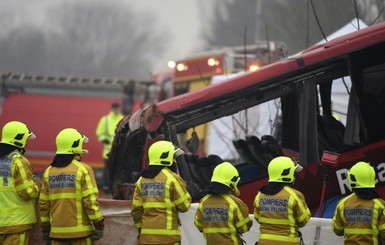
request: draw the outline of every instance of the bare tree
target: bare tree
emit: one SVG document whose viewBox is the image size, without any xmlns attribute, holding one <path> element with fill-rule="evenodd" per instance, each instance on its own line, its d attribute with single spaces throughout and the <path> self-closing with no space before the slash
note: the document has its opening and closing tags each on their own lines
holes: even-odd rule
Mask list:
<svg viewBox="0 0 385 245">
<path fill-rule="evenodd" d="M 385 11 L 384 9 L 385 5 L 385 1 L 383 0 L 359 0 L 361 1 L 355 0 L 357 1 L 357 5 L 359 8 L 358 14 L 362 17 L 365 22 L 369 25 L 381 22 L 385 20 Z"/>
<path fill-rule="evenodd" d="M 114 77 L 124 77 L 145 78 L 151 70 L 156 55 L 162 54 L 163 50 L 162 44 L 166 41 L 167 32 L 155 29 L 155 20 L 147 13 L 138 13 L 131 10 L 128 5 L 116 4 L 119 2 L 95 1 L 67 1 L 53 6 L 46 13 L 46 26 L 19 25 L 9 32 L 6 36 L 0 37 L 0 64 L 1 70 L 15 70 L 25 72 L 66 75 Z"/>
<path fill-rule="evenodd" d="M 16 28 L 9 31 L 6 36 L 2 37 L 0 41 L 0 71 L 14 71 L 16 70 L 34 73 L 40 71 L 40 67 L 45 63 L 46 55 L 46 42 L 44 36 L 40 31 L 40 30 L 33 26 L 26 25 L 22 27 Z"/>
<path fill-rule="evenodd" d="M 254 43 L 255 37 L 255 29 L 256 23 L 255 19 L 256 9 L 256 0 L 214 0 L 213 9 L 213 13 L 204 12 L 204 19 L 203 38 L 206 40 L 207 46 L 228 46 L 243 45 L 246 36 L 246 43 L 250 44 Z M 204 11 L 204 7 L 207 3 L 207 1 L 203 0 L 200 2 L 202 11 Z"/>
</svg>

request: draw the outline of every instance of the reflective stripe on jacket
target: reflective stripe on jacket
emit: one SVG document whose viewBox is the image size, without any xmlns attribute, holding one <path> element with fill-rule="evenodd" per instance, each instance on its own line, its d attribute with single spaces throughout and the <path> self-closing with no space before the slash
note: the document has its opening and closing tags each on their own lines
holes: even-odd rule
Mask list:
<svg viewBox="0 0 385 245">
<path fill-rule="evenodd" d="M 257 222 L 260 223 L 260 237 L 259 244 L 299 244 L 299 228 L 304 226 L 309 220 L 311 215 L 302 193 L 288 186 L 284 186 L 277 194 L 269 195 L 258 192 L 254 202 L 254 216 Z"/>
<path fill-rule="evenodd" d="M 240 199 L 230 194 L 224 194 L 216 195 L 208 194 L 201 200 L 195 215 L 194 223 L 200 232 L 203 232 L 207 245 L 226 244 L 242 245 L 243 243 L 239 234 L 242 234 L 250 230 L 252 223 L 249 217 L 249 211 L 247 205 Z"/>
<path fill-rule="evenodd" d="M 39 187 L 34 183 L 32 169 L 28 160 L 18 152 L 14 151 L 7 156 L 0 158 L 0 234 L 5 234 L 18 233 L 30 229 L 36 221 L 35 207 L 33 199 L 37 198 L 39 194 Z"/>
<path fill-rule="evenodd" d="M 89 236 L 94 232 L 94 228 L 92 222 L 100 221 L 103 217 L 98 202 L 98 192 L 92 168 L 85 164 L 76 160 L 77 156 L 67 167 L 48 167 L 43 176 L 43 183 L 39 201 L 41 220 L 42 223 L 50 222 L 51 226 L 50 236 L 54 238 L 79 238 Z"/>
<path fill-rule="evenodd" d="M 144 244 L 163 244 L 172 243 L 180 241 L 180 226 L 181 224 L 178 216 L 178 212 L 185 212 L 190 208 L 191 202 L 191 196 L 187 191 L 185 181 L 166 167 L 160 171 L 158 175 L 151 179 L 142 177 L 136 182 L 136 187 L 134 192 L 134 196 L 131 214 L 132 214 L 136 227 L 141 229 L 140 242 Z"/>
<path fill-rule="evenodd" d="M 345 239 L 345 244 L 385 244 L 379 242 L 379 239 L 385 242 L 385 216 L 384 212 L 385 208 L 385 201 L 381 199 L 377 198 L 369 200 L 360 198 L 355 194 L 353 193 L 340 201 L 337 206 L 333 218 L 332 226 L 335 233 L 340 236 L 344 235 Z"/>
<path fill-rule="evenodd" d="M 104 144 L 103 153 L 103 158 L 107 159 L 108 158 L 108 154 L 110 151 L 115 134 L 115 131 L 117 126 L 119 122 L 123 117 L 123 115 L 110 112 L 109 114 L 102 117 L 99 122 L 97 127 L 96 132 L 97 139 L 101 142 L 104 140 L 107 140 L 111 143 L 107 144 Z"/>
</svg>

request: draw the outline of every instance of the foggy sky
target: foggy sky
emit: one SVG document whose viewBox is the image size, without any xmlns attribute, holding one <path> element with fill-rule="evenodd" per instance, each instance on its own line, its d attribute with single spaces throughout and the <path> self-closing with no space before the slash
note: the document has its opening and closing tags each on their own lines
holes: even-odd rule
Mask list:
<svg viewBox="0 0 385 245">
<path fill-rule="evenodd" d="M 256 24 L 262 27 L 260 31 L 265 38 L 265 27 L 268 27 L 269 39 L 286 42 L 290 53 L 294 53 L 322 39 L 321 33 L 311 12 L 306 11 L 307 0 L 180 0 L 65 0 L 0 0 L 0 73 L 9 71 L 49 75 L 65 75 L 109 77 L 128 77 L 140 79 L 146 79 L 151 71 L 167 67 L 167 61 L 181 59 L 206 49 L 213 45 L 243 45 L 245 27 L 247 27 L 247 43 L 251 43 L 256 34 Z M 343 26 L 356 15 L 352 6 L 353 0 L 313 0 L 323 27 L 327 35 Z M 384 4 L 385 0 L 358 0 L 359 8 L 358 15 L 368 24 L 375 20 Z M 257 15 L 256 2 L 261 1 L 262 10 L 261 15 Z M 385 17 L 385 10 L 378 20 L 383 21 Z M 306 24 L 306 13 L 309 13 L 309 24 Z"/>
<path fill-rule="evenodd" d="M 164 0 L 160 1 L 154 0 L 139 1 L 135 0 L 111 0 L 107 1 L 97 0 L 58 0 L 54 1 L 44 0 L 25 1 L 21 0 L 1 0 L 0 5 L 0 47 L 0 71 L 5 71 L 41 73 L 60 75 L 134 77 L 147 78 L 148 73 L 156 69 L 166 67 L 167 61 L 186 56 L 195 50 L 201 49 L 202 42 L 199 35 L 201 22 L 196 18 L 198 10 L 195 1 Z M 115 49 L 122 49 L 125 54 L 126 58 Z M 71 55 L 77 57 L 71 62 Z M 79 44 L 79 40 L 87 43 Z M 83 64 L 88 64 L 84 69 Z M 128 67 L 124 71 L 123 66 Z"/>
</svg>

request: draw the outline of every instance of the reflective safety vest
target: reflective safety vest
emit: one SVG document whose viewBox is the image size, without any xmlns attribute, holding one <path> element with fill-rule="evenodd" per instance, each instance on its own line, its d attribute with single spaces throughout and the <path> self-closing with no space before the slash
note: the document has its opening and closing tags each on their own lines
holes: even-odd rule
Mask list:
<svg viewBox="0 0 385 245">
<path fill-rule="evenodd" d="M 369 200 L 360 198 L 355 194 L 353 193 L 340 201 L 337 206 L 333 218 L 332 226 L 335 233 L 340 236 L 344 235 L 345 239 L 345 244 L 383 244 L 385 243 L 379 243 L 379 239 L 383 242 L 385 241 L 385 216 L 384 212 L 385 208 L 385 201 L 379 198 Z"/>
<path fill-rule="evenodd" d="M 116 128 L 119 122 L 123 117 L 123 115 L 111 112 L 107 115 L 102 117 L 99 122 L 96 130 L 96 134 L 98 141 L 102 142 L 103 140 L 107 140 L 111 143 L 107 144 L 104 144 L 103 153 L 103 158 L 106 159 L 108 158 L 108 153 L 109 153 L 114 139 L 115 133 Z"/>
<path fill-rule="evenodd" d="M 203 232 L 207 245 L 227 244 L 242 245 L 243 243 L 239 234 L 242 234 L 250 230 L 252 223 L 251 219 L 249 217 L 249 210 L 246 204 L 240 199 L 230 194 L 222 194 L 218 195 L 208 194 L 201 200 L 195 215 L 194 223 L 200 232 Z"/>
<path fill-rule="evenodd" d="M 32 228 L 33 224 L 36 223 L 36 216 L 35 212 L 34 199 L 38 197 L 39 191 L 39 187 L 34 183 L 32 169 L 28 160 L 17 151 L 14 151 L 4 157 L 0 158 L 0 234 L 7 234 L 18 233 Z"/>
<path fill-rule="evenodd" d="M 134 192 L 134 196 L 131 214 L 132 214 L 136 227 L 141 229 L 140 240 L 140 244 L 169 244 L 181 241 L 180 234 L 180 227 L 181 223 L 177 212 L 185 212 L 190 208 L 191 202 L 191 197 L 186 189 L 186 185 L 183 179 L 166 167 L 160 171 L 158 175 L 151 179 L 142 177 L 136 182 L 136 187 Z"/>
<path fill-rule="evenodd" d="M 309 220 L 311 215 L 302 193 L 288 186 L 284 186 L 279 192 L 273 195 L 269 195 L 258 192 L 254 202 L 254 216 L 257 222 L 260 223 L 260 236 L 259 245 L 270 244 L 299 244 L 299 228 L 304 226 Z"/>
<path fill-rule="evenodd" d="M 89 236 L 94 232 L 94 228 L 92 222 L 96 222 L 103 219 L 98 202 L 98 192 L 92 168 L 89 166 L 77 160 L 77 156 L 67 167 L 48 167 L 43 176 L 43 183 L 39 201 L 41 220 L 42 223 L 51 223 L 50 238 L 79 238 Z"/>
</svg>

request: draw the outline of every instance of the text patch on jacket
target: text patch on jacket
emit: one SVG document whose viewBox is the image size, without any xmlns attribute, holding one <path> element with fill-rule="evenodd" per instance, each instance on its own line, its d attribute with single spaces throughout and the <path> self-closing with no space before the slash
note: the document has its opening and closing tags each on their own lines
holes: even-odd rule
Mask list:
<svg viewBox="0 0 385 245">
<path fill-rule="evenodd" d="M 50 189 L 67 188 L 75 188 L 75 186 L 76 176 L 73 174 L 56 174 L 58 175 L 53 175 L 49 176 L 49 187 Z"/>
<path fill-rule="evenodd" d="M 373 214 L 373 210 L 368 208 L 347 208 L 343 210 L 346 218 L 346 222 L 349 223 L 372 223 Z"/>
<path fill-rule="evenodd" d="M 159 196 L 163 197 L 165 188 L 164 183 L 160 182 L 146 182 L 141 184 L 142 190 L 142 195 L 145 196 Z"/>
<path fill-rule="evenodd" d="M 288 204 L 287 199 L 273 198 L 260 198 L 259 203 L 260 207 L 260 211 L 275 213 L 283 213 L 287 214 L 288 212 Z"/>
</svg>

